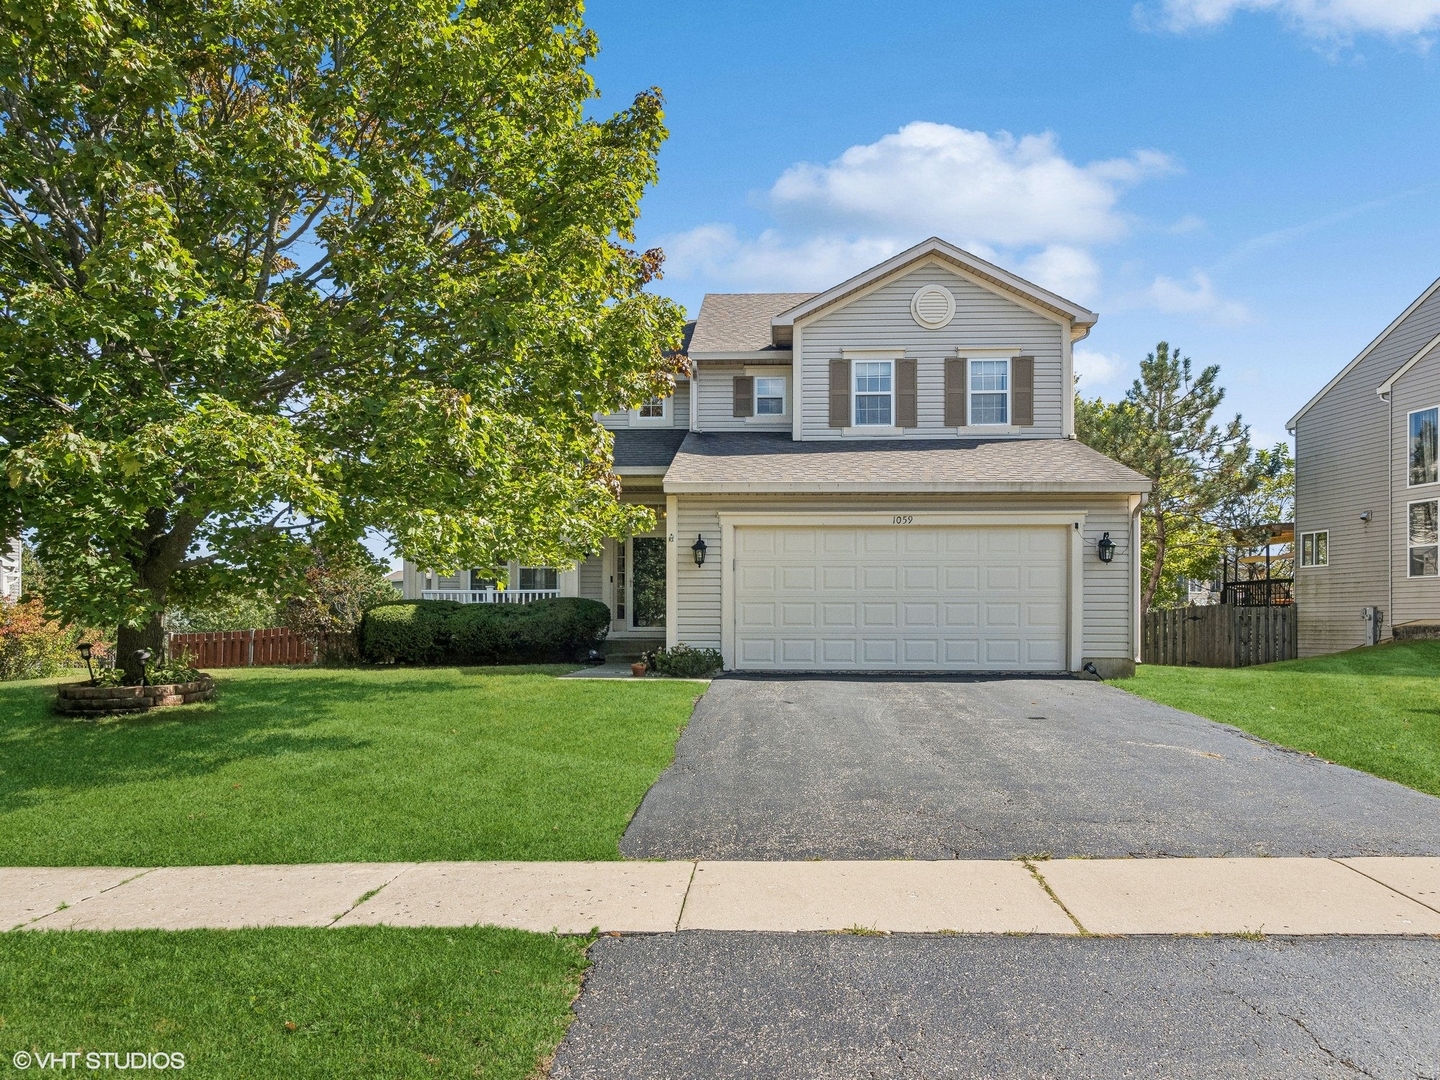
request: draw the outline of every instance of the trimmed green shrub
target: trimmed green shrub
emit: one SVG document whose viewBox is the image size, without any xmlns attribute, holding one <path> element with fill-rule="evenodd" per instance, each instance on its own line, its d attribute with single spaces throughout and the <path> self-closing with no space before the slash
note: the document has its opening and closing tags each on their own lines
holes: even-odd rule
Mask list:
<svg viewBox="0 0 1440 1080">
<path fill-rule="evenodd" d="M 675 647 L 659 649 L 652 654 L 654 670 L 659 674 L 673 677 L 690 678 L 704 678 L 723 667 L 723 656 L 718 650 L 693 648 L 678 642 Z"/>
<path fill-rule="evenodd" d="M 462 604 L 451 601 L 402 601 L 377 605 L 366 613 L 359 630 L 360 653 L 366 661 L 385 663 L 438 664 L 483 664 L 505 662 L 569 662 L 604 639 L 611 621 L 608 607 L 596 601 L 573 597 L 545 599 L 528 604 Z"/>
</svg>

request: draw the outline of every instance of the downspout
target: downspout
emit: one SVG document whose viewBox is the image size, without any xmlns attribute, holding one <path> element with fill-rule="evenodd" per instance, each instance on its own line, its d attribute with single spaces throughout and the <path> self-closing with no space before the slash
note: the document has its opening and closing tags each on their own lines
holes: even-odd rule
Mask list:
<svg viewBox="0 0 1440 1080">
<path fill-rule="evenodd" d="M 1394 409 L 1393 392 L 1384 394 L 1388 407 L 1386 448 L 1387 452 L 1387 505 L 1386 509 L 1387 527 L 1386 559 L 1387 573 L 1387 609 L 1382 616 L 1382 626 L 1388 624 L 1393 628 L 1394 605 L 1393 596 L 1394 560 L 1394 502 L 1393 497 L 1394 475 L 1394 428 L 1393 423 Z M 1408 530 L 1408 519 L 1403 526 Z"/>
</svg>

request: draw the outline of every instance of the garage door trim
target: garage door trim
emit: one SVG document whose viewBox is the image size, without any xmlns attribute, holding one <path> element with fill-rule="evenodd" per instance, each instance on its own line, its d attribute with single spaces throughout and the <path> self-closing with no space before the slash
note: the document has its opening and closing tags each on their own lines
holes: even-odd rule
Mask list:
<svg viewBox="0 0 1440 1080">
<path fill-rule="evenodd" d="M 1081 510 L 1057 512 L 963 512 L 923 511 L 898 507 L 887 512 L 828 512 L 766 513 L 720 512 L 722 564 L 721 569 L 721 650 L 726 669 L 735 668 L 735 528 L 748 526 L 815 527 L 839 526 L 886 527 L 898 528 L 948 526 L 1069 526 L 1070 542 L 1066 569 L 1069 582 L 1067 648 L 1069 670 L 1079 670 L 1082 661 L 1083 631 L 1083 530 L 1087 512 Z"/>
</svg>

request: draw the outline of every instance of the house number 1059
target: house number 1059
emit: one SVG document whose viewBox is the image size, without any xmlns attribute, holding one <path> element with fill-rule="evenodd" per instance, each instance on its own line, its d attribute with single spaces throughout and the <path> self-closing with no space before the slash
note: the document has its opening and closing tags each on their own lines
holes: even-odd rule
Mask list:
<svg viewBox="0 0 1440 1080">
<path fill-rule="evenodd" d="M 901 525 L 906 525 L 913 524 L 914 520 L 914 516 L 910 514 L 905 514 L 901 515 L 894 515 L 892 519 L 892 524 Z"/>
</svg>

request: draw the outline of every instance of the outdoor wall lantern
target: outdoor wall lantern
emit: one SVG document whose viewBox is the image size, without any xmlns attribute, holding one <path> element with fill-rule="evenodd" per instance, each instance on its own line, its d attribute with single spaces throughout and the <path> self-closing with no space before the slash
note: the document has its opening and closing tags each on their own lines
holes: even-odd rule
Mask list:
<svg viewBox="0 0 1440 1080">
<path fill-rule="evenodd" d="M 707 547 L 702 535 L 697 534 L 697 541 L 690 547 L 693 553 L 696 566 L 703 566 L 705 559 Z"/>
<path fill-rule="evenodd" d="M 1106 531 L 1102 538 L 1098 541 L 1097 548 L 1097 553 L 1099 558 L 1102 563 L 1109 563 L 1113 560 L 1115 551 L 1115 544 L 1110 538 L 1110 534 Z"/>
<path fill-rule="evenodd" d="M 95 678 L 91 662 L 92 658 L 92 647 L 91 643 L 85 642 L 80 642 L 76 647 L 80 655 L 85 662 L 92 686 L 95 682 Z"/>
</svg>

